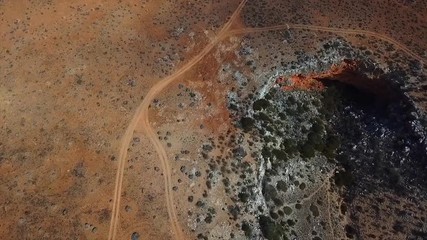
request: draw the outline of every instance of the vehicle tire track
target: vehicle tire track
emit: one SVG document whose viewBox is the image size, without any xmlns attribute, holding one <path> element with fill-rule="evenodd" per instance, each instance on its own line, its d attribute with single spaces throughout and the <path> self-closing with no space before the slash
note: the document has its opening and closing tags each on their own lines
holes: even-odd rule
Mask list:
<svg viewBox="0 0 427 240">
<path fill-rule="evenodd" d="M 246 28 L 233 30 L 229 30 L 232 24 L 246 4 L 247 0 L 243 0 L 228 21 L 223 27 L 215 38 L 196 56 L 173 74 L 163 79 L 151 88 L 141 104 L 138 107 L 122 139 L 118 163 L 115 185 L 112 214 L 108 239 L 115 239 L 117 232 L 117 228 L 119 217 L 124 168 L 126 163 L 127 153 L 136 126 L 140 123 L 154 146 L 158 154 L 164 174 L 164 184 L 168 214 L 170 219 L 173 233 L 176 239 L 184 239 L 184 234 L 180 226 L 175 209 L 172 190 L 171 169 L 168 160 L 167 154 L 161 143 L 158 139 L 154 130 L 149 123 L 149 117 L 148 113 L 149 107 L 155 96 L 180 76 L 195 65 L 221 41 L 226 38 L 235 35 L 277 30 L 290 29 L 290 28 L 348 34 L 358 34 L 372 36 L 393 44 L 410 56 L 424 64 L 425 60 L 402 44 L 392 38 L 385 35 L 365 30 L 345 29 L 299 24 L 286 24 L 269 27 L 255 28 Z M 142 117 L 142 123 L 140 122 Z"/>
<path fill-rule="evenodd" d="M 358 34 L 362 35 L 371 36 L 382 40 L 392 44 L 402 51 L 423 64 L 427 61 L 427 60 L 420 56 L 411 50 L 403 44 L 392 38 L 386 35 L 371 31 L 366 30 L 348 29 L 343 29 L 339 28 L 318 26 L 314 25 L 294 24 L 283 24 L 269 27 L 249 28 L 245 28 L 241 29 L 233 30 L 227 33 L 231 36 L 234 35 L 262 32 L 287 29 L 300 29 L 307 30 L 328 32 L 346 34 L 350 34 L 354 35 Z"/>
<path fill-rule="evenodd" d="M 152 142 L 159 156 L 164 174 L 164 183 L 167 207 L 169 218 L 171 222 L 173 234 L 176 239 L 184 239 L 184 234 L 180 226 L 175 209 L 174 205 L 172 189 L 171 172 L 166 152 L 149 123 L 148 112 L 149 107 L 155 96 L 176 79 L 190 69 L 215 47 L 218 42 L 222 40 L 238 15 L 248 0 L 243 0 L 231 16 L 228 22 L 223 27 L 215 38 L 196 56 L 173 74 L 160 81 L 150 89 L 142 102 L 137 109 L 123 137 L 122 138 L 115 184 L 115 188 L 113 200 L 113 206 L 108 239 L 114 239 L 116 238 L 120 209 L 121 196 L 124 170 L 127 157 L 127 152 L 135 129 L 142 118 L 142 126 L 151 142 Z"/>
</svg>

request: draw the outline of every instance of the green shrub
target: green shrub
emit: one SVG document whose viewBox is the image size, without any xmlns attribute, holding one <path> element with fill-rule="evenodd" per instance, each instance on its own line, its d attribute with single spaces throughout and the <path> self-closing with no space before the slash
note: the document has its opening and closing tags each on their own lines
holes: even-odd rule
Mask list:
<svg viewBox="0 0 427 240">
<path fill-rule="evenodd" d="M 292 213 L 292 208 L 288 206 L 285 206 L 283 209 L 284 213 L 287 215 L 293 214 Z"/>
<path fill-rule="evenodd" d="M 311 142 L 307 141 L 307 142 L 303 144 L 300 148 L 300 153 L 303 158 L 310 158 L 315 156 L 315 150 L 314 146 Z"/>
<path fill-rule="evenodd" d="M 269 240 L 282 240 L 284 236 L 284 229 L 280 224 L 276 224 L 272 219 L 266 216 L 261 215 L 259 218 L 259 222 L 261 230 L 262 233 L 265 238 Z"/>
<path fill-rule="evenodd" d="M 277 188 L 279 191 L 286 192 L 287 190 L 287 185 L 283 180 L 279 180 L 277 183 Z"/>
<path fill-rule="evenodd" d="M 273 149 L 272 152 L 274 156 L 275 156 L 277 160 L 284 161 L 288 160 L 287 157 L 286 151 L 285 153 L 284 151 L 277 149 Z"/>
<path fill-rule="evenodd" d="M 270 185 L 271 184 L 267 184 L 263 187 L 262 191 L 264 196 L 267 201 L 268 201 L 277 197 L 278 194 L 277 191 L 274 186 Z"/>
<path fill-rule="evenodd" d="M 250 238 L 252 235 L 252 228 L 247 222 L 243 222 L 241 228 L 243 232 L 244 232 L 246 237 Z"/>
<path fill-rule="evenodd" d="M 244 192 L 240 192 L 238 195 L 239 198 L 241 202 L 246 203 L 248 200 L 250 196 L 248 193 Z"/>
<path fill-rule="evenodd" d="M 243 117 L 240 122 L 242 127 L 244 131 L 249 131 L 253 128 L 255 123 L 254 119 L 247 117 Z"/>
<path fill-rule="evenodd" d="M 265 99 L 258 99 L 260 100 L 256 100 L 253 104 L 253 110 L 256 111 L 257 111 L 268 108 L 271 105 L 269 101 Z"/>
</svg>

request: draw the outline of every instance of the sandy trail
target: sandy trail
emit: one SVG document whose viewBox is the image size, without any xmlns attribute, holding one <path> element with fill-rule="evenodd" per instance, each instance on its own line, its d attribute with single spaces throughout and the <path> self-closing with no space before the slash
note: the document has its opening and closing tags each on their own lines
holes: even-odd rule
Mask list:
<svg viewBox="0 0 427 240">
<path fill-rule="evenodd" d="M 401 43 L 390 37 L 379 33 L 366 30 L 347 29 L 343 29 L 330 27 L 317 26 L 313 25 L 295 24 L 283 24 L 281 25 L 273 26 L 269 27 L 251 28 L 246 28 L 233 30 L 228 32 L 229 36 L 242 34 L 255 33 L 259 32 L 279 30 L 288 29 L 299 29 L 317 31 L 329 32 L 336 33 L 348 34 L 357 35 L 355 34 L 370 36 L 374 37 L 392 44 L 396 46 L 399 49 L 413 58 L 424 64 L 426 60 L 411 50 Z"/>
<path fill-rule="evenodd" d="M 243 0 L 234 12 L 227 23 L 223 27 L 215 38 L 196 56 L 173 74 L 165 78 L 152 87 L 142 102 L 137 109 L 122 139 L 122 143 L 118 160 L 118 167 L 116 176 L 114 196 L 113 199 L 113 206 L 108 239 L 116 239 L 120 209 L 120 205 L 124 170 L 127 157 L 127 151 L 131 141 L 135 128 L 140 122 L 146 134 L 153 144 L 158 154 L 162 167 L 164 179 L 164 184 L 168 214 L 175 239 L 185 239 L 184 234 L 180 226 L 175 209 L 172 190 L 171 170 L 166 152 L 158 138 L 154 130 L 149 123 L 148 113 L 149 107 L 155 96 L 177 78 L 190 69 L 215 47 L 218 42 L 221 41 L 244 6 L 247 0 Z"/>
<path fill-rule="evenodd" d="M 140 122 L 147 136 L 153 144 L 158 154 L 164 174 L 164 186 L 168 213 L 173 233 L 176 239 L 185 239 L 184 234 L 180 226 L 175 209 L 172 190 L 171 169 L 166 152 L 149 122 L 148 110 L 151 103 L 158 94 L 176 79 L 195 65 L 221 41 L 226 38 L 235 35 L 286 29 L 290 28 L 348 34 L 358 34 L 372 36 L 393 44 L 405 53 L 424 64 L 424 59 L 409 49 L 404 45 L 389 37 L 381 34 L 365 30 L 344 29 L 298 24 L 286 24 L 269 27 L 257 28 L 247 28 L 230 30 L 231 25 L 239 15 L 248 0 L 243 0 L 233 14 L 227 23 L 223 27 L 215 38 L 196 56 L 173 74 L 163 79 L 153 86 L 137 109 L 122 139 L 115 184 L 115 188 L 113 200 L 113 206 L 108 239 L 115 239 L 117 234 L 117 230 L 119 219 L 121 195 L 122 190 L 123 176 L 127 155 L 127 151 L 134 133 L 136 127 Z"/>
</svg>

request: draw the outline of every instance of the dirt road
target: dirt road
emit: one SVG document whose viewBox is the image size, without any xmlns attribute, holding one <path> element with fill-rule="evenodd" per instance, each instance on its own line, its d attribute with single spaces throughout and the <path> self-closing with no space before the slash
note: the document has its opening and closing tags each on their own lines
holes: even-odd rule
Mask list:
<svg viewBox="0 0 427 240">
<path fill-rule="evenodd" d="M 427 60 L 423 58 L 409 49 L 404 45 L 390 37 L 379 33 L 366 30 L 346 29 L 318 26 L 313 25 L 295 24 L 281 24 L 283 25 L 271 26 L 272 27 L 251 28 L 238 29 L 227 32 L 229 36 L 235 35 L 252 33 L 270 31 L 288 29 L 302 29 L 307 30 L 328 32 L 345 34 L 349 34 L 356 35 L 356 34 L 374 37 L 392 44 L 405 53 L 424 64 Z"/>
<path fill-rule="evenodd" d="M 117 227 L 119 218 L 122 187 L 124 170 L 127 157 L 127 151 L 135 129 L 140 122 L 146 134 L 153 144 L 158 154 L 162 167 L 164 179 L 164 184 L 168 214 L 175 239 L 185 239 L 184 234 L 180 226 L 175 209 L 172 190 L 171 170 L 166 152 L 153 129 L 149 123 L 148 109 L 156 95 L 176 79 L 195 65 L 207 54 L 213 49 L 218 42 L 222 40 L 246 3 L 247 0 L 243 0 L 227 22 L 223 27 L 215 38 L 196 56 L 173 74 L 165 78 L 152 87 L 138 108 L 127 129 L 122 139 L 115 184 L 115 188 L 113 200 L 113 206 L 108 239 L 115 239 L 117 232 Z"/>
<path fill-rule="evenodd" d="M 165 78 L 152 87 L 142 102 L 137 109 L 122 139 L 115 184 L 115 188 L 113 200 L 113 206 L 108 239 L 115 239 L 117 234 L 117 229 L 119 220 L 121 196 L 124 170 L 127 157 L 127 151 L 131 141 L 135 129 L 138 124 L 141 124 L 147 136 L 153 144 L 158 154 L 163 172 L 165 193 L 168 213 L 174 237 L 177 239 L 186 239 L 179 223 L 175 208 L 172 190 L 171 170 L 166 152 L 149 122 L 148 109 L 153 100 L 159 93 L 180 76 L 194 66 L 222 40 L 233 35 L 253 33 L 267 31 L 280 30 L 290 28 L 348 34 L 360 34 L 375 37 L 393 44 L 405 53 L 423 63 L 425 60 L 402 44 L 387 36 L 377 33 L 365 30 L 343 29 L 317 26 L 294 24 L 285 24 L 276 26 L 260 28 L 249 28 L 230 30 L 233 22 L 239 15 L 247 0 L 243 0 L 233 14 L 230 19 L 223 27 L 215 38 L 197 55 L 194 58 L 173 74 Z"/>
</svg>

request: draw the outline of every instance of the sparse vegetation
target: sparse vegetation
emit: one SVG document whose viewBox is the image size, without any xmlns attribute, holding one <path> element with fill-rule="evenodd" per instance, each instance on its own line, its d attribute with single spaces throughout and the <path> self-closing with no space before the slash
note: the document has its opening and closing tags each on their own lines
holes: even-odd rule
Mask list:
<svg viewBox="0 0 427 240">
<path fill-rule="evenodd" d="M 0 83 L 1 121 L 0 166 L 2 170 L 2 187 L 8 191 L 2 202 L 4 226 L 0 229 L 0 236 L 12 236 L 22 239 L 62 239 L 65 235 L 77 238 L 104 239 L 111 218 L 113 229 L 121 225 L 131 239 L 166 239 L 183 228 L 185 237 L 203 239 L 258 239 L 339 239 L 349 237 L 389 239 L 392 232 L 395 238 L 422 238 L 426 200 L 424 196 L 426 183 L 425 159 L 425 130 L 426 70 L 423 64 L 426 32 L 420 25 L 427 2 L 396 0 L 384 5 L 365 1 L 318 1 L 314 4 L 273 0 L 248 1 L 229 35 L 217 42 L 216 37 L 223 36 L 220 30 L 240 1 L 127 1 L 105 2 L 76 0 L 71 2 L 59 1 L 30 1 L 22 5 L 12 1 L 0 1 L 0 11 L 3 34 L 0 62 L 4 80 Z M 322 85 L 315 79 L 310 79 L 312 85 L 303 82 L 304 77 L 291 80 L 289 76 L 309 76 L 329 70 L 332 64 L 340 64 L 345 58 L 360 62 L 357 68 L 369 78 L 391 81 L 399 90 L 393 102 L 378 102 L 358 89 L 349 90 L 347 84 L 336 84 L 336 78 L 322 79 L 325 91 L 306 91 Z M 325 19 L 330 19 L 328 27 L 359 29 L 385 35 L 386 39 L 367 34 L 341 31 L 337 34 L 309 26 L 325 26 Z M 150 89 L 175 72 L 179 73 L 167 87 L 153 95 Z M 281 29 L 241 34 L 239 28 L 261 27 L 283 25 Z M 152 224 L 141 229 L 132 219 Z M 351 221 L 344 230 L 342 218 Z M 389 41 L 387 37 L 394 37 L 399 44 Z M 146 107 L 141 116 L 134 113 Z M 169 215 L 175 224 L 167 225 Z M 388 14 L 398 8 L 398 14 Z M 195 59 L 195 64 L 185 67 Z"/>
</svg>

